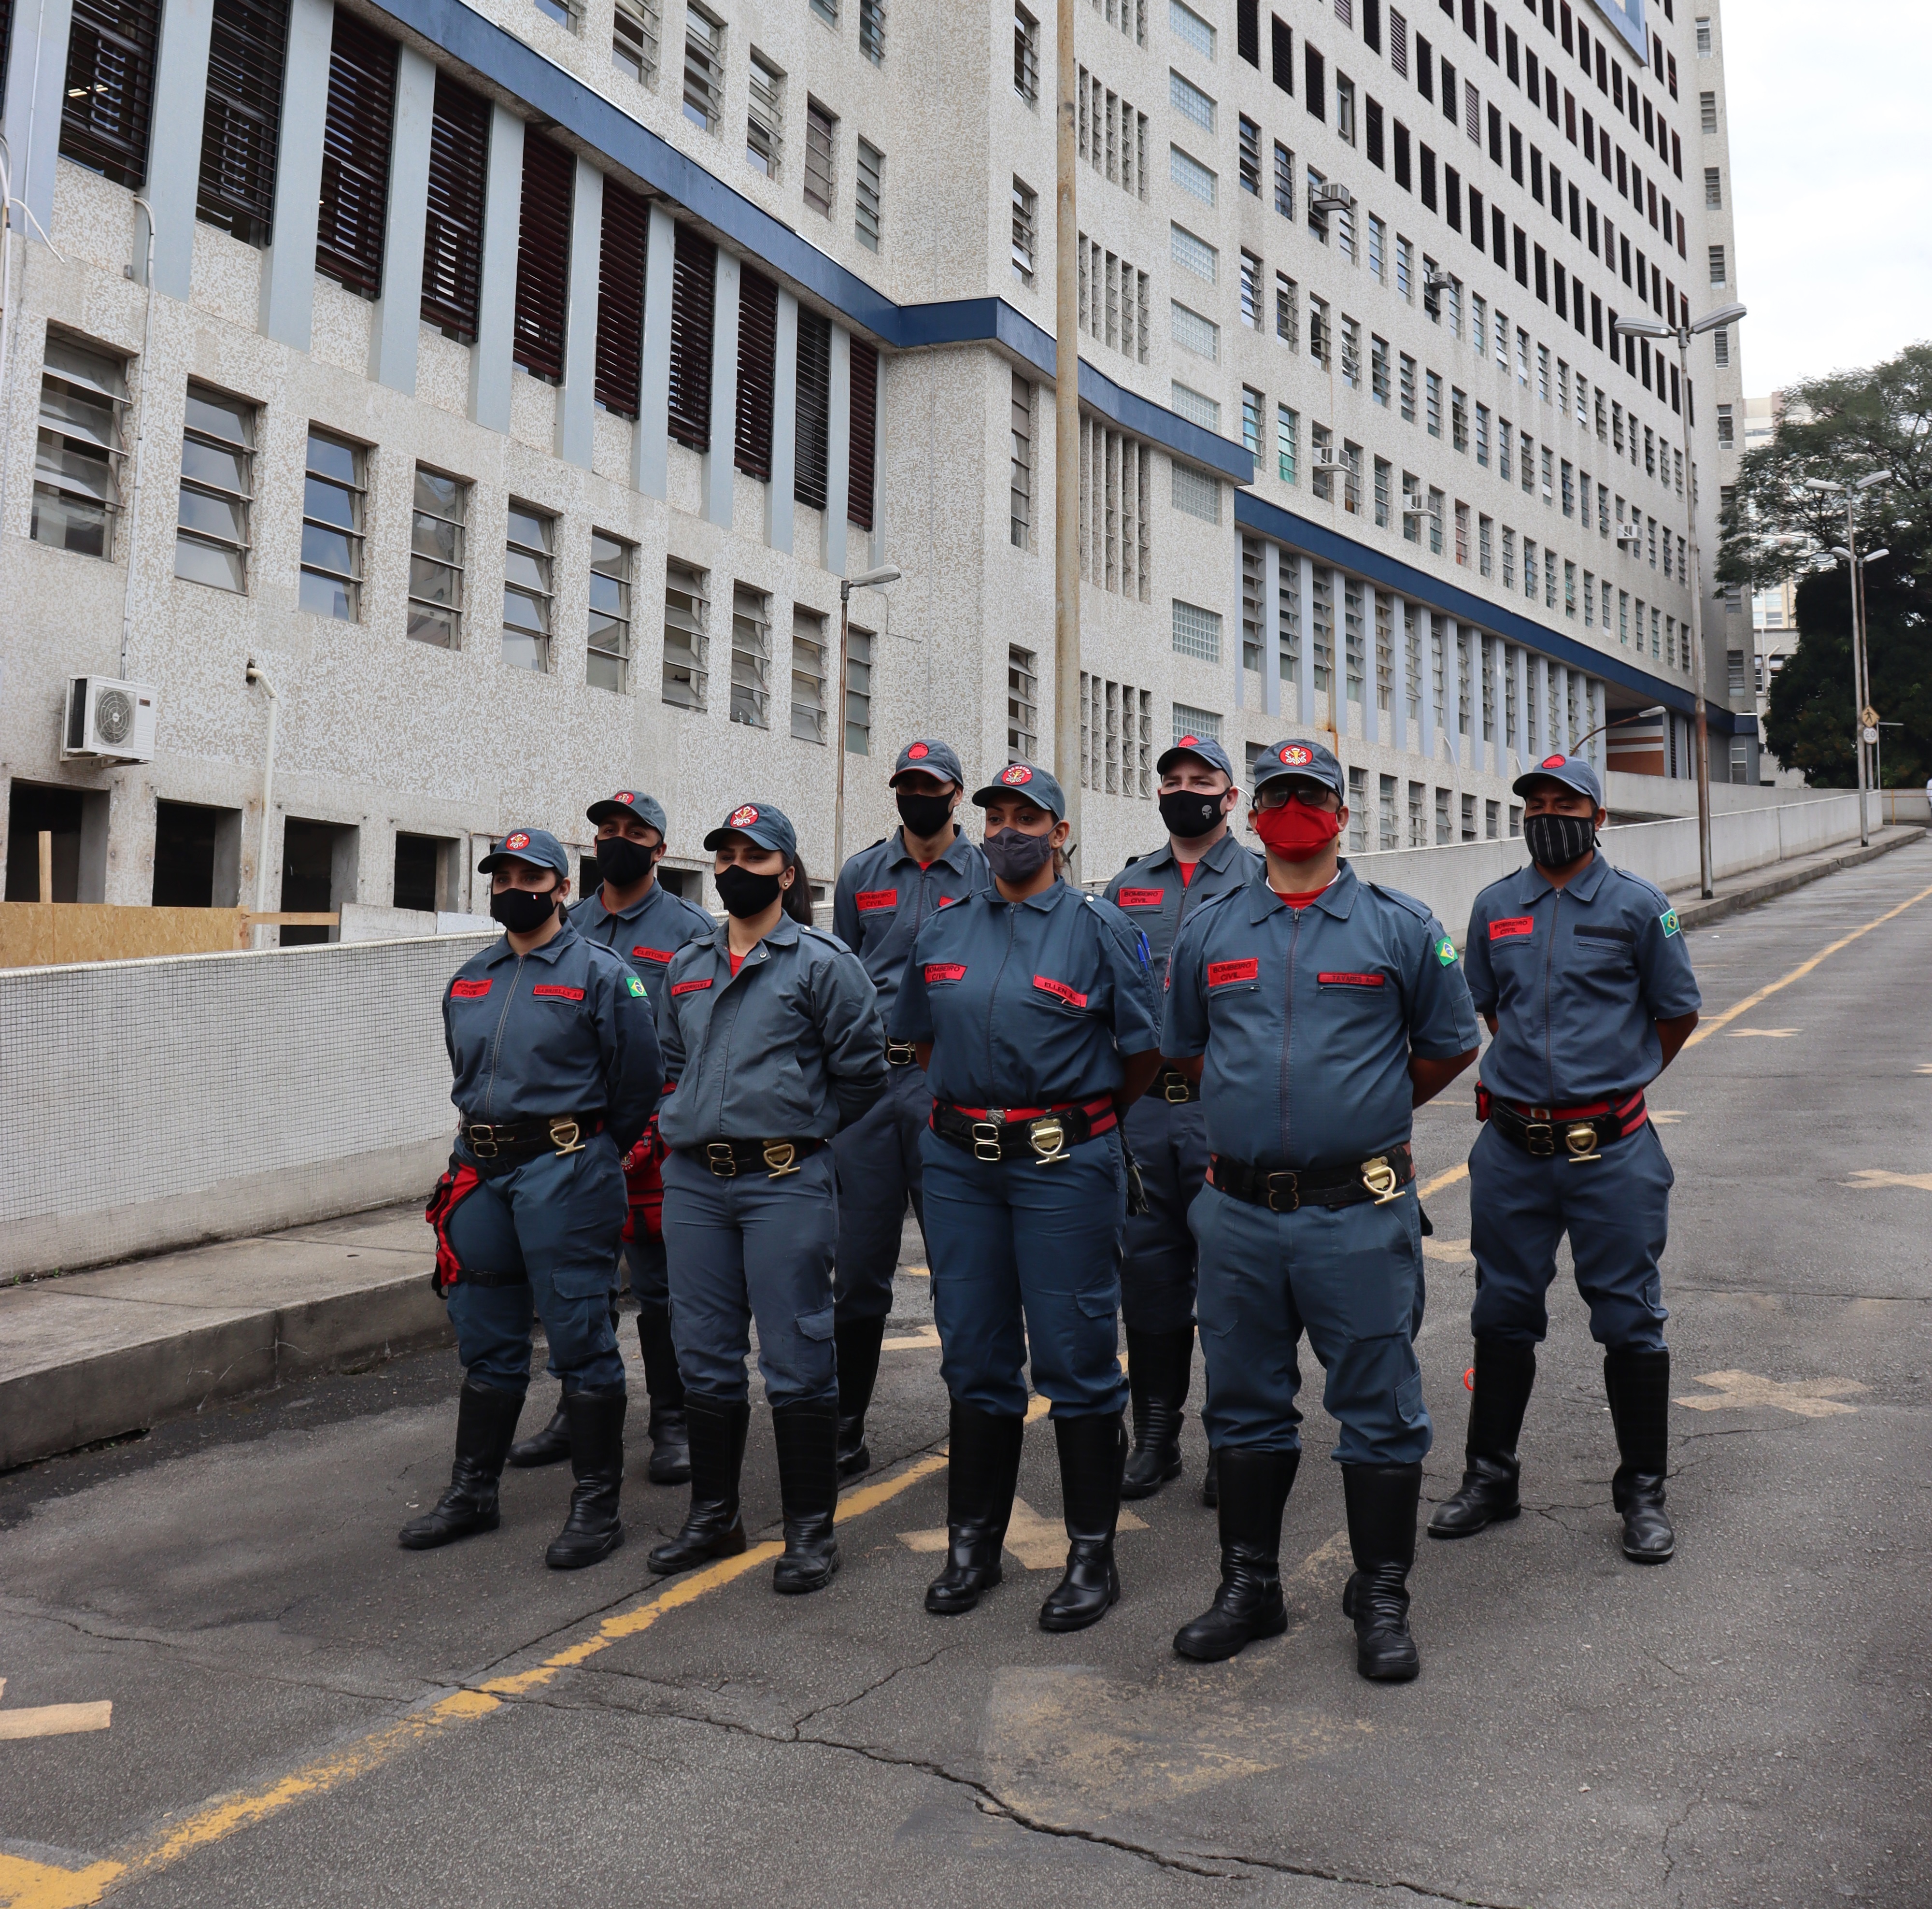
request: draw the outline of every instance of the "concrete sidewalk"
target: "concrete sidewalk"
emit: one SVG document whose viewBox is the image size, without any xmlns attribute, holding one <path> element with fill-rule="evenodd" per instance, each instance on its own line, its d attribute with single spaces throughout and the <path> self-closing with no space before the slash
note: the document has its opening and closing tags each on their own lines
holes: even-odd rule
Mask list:
<svg viewBox="0 0 1932 1909">
<path fill-rule="evenodd" d="M 301 1374 L 358 1366 L 450 1339 L 444 1310 L 430 1287 L 434 1238 L 413 1203 L 0 1289 L 0 1471 L 195 1412 L 212 1401 L 269 1387 Z M 1887 827 L 1865 848 L 1838 849 L 1721 883 L 1713 900 L 1679 902 L 1683 926 L 1696 928 L 1925 837 L 1923 827 Z"/>
</svg>

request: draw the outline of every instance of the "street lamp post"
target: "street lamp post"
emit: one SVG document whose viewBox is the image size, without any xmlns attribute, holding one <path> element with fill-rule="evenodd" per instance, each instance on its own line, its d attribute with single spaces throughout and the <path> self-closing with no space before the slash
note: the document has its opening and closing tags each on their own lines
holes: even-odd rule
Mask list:
<svg viewBox="0 0 1932 1909">
<path fill-rule="evenodd" d="M 841 615 L 833 741 L 836 758 L 833 865 L 830 881 L 835 885 L 844 860 L 845 791 L 845 766 L 848 713 L 848 682 L 849 664 L 849 598 L 853 590 L 884 585 L 899 580 L 902 572 L 895 566 L 886 566 L 840 581 Z"/>
<path fill-rule="evenodd" d="M 1056 169 L 1054 711 L 1053 767 L 1062 789 L 1071 830 L 1068 848 L 1076 882 L 1082 842 L 1080 592 L 1078 548 L 1079 464 L 1076 84 L 1074 0 L 1058 0 L 1056 23 L 1057 101 Z"/>
<path fill-rule="evenodd" d="M 1666 714 L 1665 705 L 1656 705 L 1632 713 L 1624 712 L 1585 733 L 1570 744 L 1565 754 L 1574 757 L 1584 743 L 1598 734 L 1605 733 L 1617 726 Z"/>
<path fill-rule="evenodd" d="M 1889 470 L 1871 473 L 1854 482 L 1813 478 L 1804 479 L 1804 488 L 1826 494 L 1842 494 L 1845 500 L 1847 545 L 1834 553 L 1844 555 L 1848 565 L 1852 617 L 1855 702 L 1853 733 L 1862 847 L 1870 845 L 1866 797 L 1870 784 L 1867 770 L 1866 746 L 1862 739 L 1864 710 L 1868 704 L 1868 686 L 1866 677 L 1859 557 L 1856 551 L 1856 509 L 1857 497 L 1864 491 L 1893 480 Z"/>
<path fill-rule="evenodd" d="M 1707 899 L 1714 894 L 1711 818 L 1710 776 L 1701 596 L 1701 565 L 1696 519 L 1696 470 L 1691 438 L 1688 349 L 1691 338 L 1736 322 L 1746 315 L 1746 307 L 1737 303 L 1718 308 L 1695 323 L 1672 326 L 1653 320 L 1618 318 L 1615 329 L 1619 335 L 1674 341 L 1677 347 L 1682 386 L 1683 453 L 1686 467 L 1686 500 L 1695 679 L 1695 743 L 1699 817 L 1700 894 Z"/>
</svg>

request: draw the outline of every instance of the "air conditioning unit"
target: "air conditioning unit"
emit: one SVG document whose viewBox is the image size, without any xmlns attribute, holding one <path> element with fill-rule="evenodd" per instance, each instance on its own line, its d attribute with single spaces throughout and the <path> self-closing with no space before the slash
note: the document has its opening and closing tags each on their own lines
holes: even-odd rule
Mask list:
<svg viewBox="0 0 1932 1909">
<path fill-rule="evenodd" d="M 1641 544 L 1641 533 L 1637 527 L 1619 522 L 1616 526 L 1615 541 L 1618 546 L 1628 545 L 1634 548 Z"/>
<path fill-rule="evenodd" d="M 1356 203 L 1346 188 L 1330 181 L 1311 192 L 1307 203 L 1310 212 L 1324 218 L 1332 213 L 1347 212 Z"/>
<path fill-rule="evenodd" d="M 1331 446 L 1317 447 L 1315 454 L 1315 463 L 1317 468 L 1328 469 L 1347 468 L 1346 455 Z"/>
<path fill-rule="evenodd" d="M 124 761 L 149 761 L 154 758 L 158 707 L 158 690 L 151 686 L 94 677 L 81 677 L 70 680 L 61 756 L 63 760 L 92 757 Z"/>
</svg>

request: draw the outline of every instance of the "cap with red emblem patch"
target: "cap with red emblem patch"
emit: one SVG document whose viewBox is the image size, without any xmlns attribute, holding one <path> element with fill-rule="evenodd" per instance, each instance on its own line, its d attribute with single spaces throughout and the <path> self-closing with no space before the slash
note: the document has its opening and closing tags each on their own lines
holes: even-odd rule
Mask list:
<svg viewBox="0 0 1932 1909">
<path fill-rule="evenodd" d="M 585 813 L 592 824 L 599 824 L 608 818 L 629 815 L 658 830 L 661 839 L 665 836 L 668 827 L 664 809 L 655 798 L 643 791 L 618 790 L 611 797 L 592 803 Z"/>
<path fill-rule="evenodd" d="M 489 873 L 504 861 L 520 861 L 536 867 L 550 869 L 563 877 L 569 875 L 568 855 L 556 836 L 540 829 L 517 828 L 508 831 L 478 865 L 478 872 Z"/>
<path fill-rule="evenodd" d="M 1526 797 L 1537 782 L 1553 782 L 1569 791 L 1585 794 L 1598 807 L 1604 806 L 1602 784 L 1594 765 L 1584 758 L 1554 753 L 1542 759 L 1516 779 L 1512 786 L 1514 794 Z"/>
<path fill-rule="evenodd" d="M 715 852 L 730 834 L 742 835 L 760 848 L 776 851 L 789 857 L 796 854 L 796 838 L 793 825 L 782 812 L 766 803 L 746 803 L 734 806 L 720 824 L 705 836 L 703 847 Z"/>
<path fill-rule="evenodd" d="M 982 809 L 998 796 L 1018 794 L 1052 815 L 1057 821 L 1065 818 L 1067 806 L 1060 785 L 1051 772 L 1036 764 L 1021 760 L 1008 764 L 993 781 L 976 791 L 970 800 Z"/>
<path fill-rule="evenodd" d="M 1232 785 L 1238 782 L 1231 761 L 1220 743 L 1216 739 L 1189 733 L 1178 736 L 1172 746 L 1161 754 L 1156 764 L 1157 773 L 1165 776 L 1182 755 L 1192 755 L 1210 768 L 1227 775 Z"/>
<path fill-rule="evenodd" d="M 890 782 L 896 784 L 899 776 L 908 771 L 918 771 L 963 789 L 966 779 L 958 755 L 951 746 L 940 740 L 926 737 L 910 741 L 899 753 Z"/>
<path fill-rule="evenodd" d="M 1270 746 L 1258 756 L 1252 768 L 1256 796 L 1270 782 L 1290 777 L 1311 780 L 1333 791 L 1346 802 L 1347 794 L 1346 782 L 1341 764 L 1332 751 L 1317 742 L 1288 739 Z"/>
</svg>

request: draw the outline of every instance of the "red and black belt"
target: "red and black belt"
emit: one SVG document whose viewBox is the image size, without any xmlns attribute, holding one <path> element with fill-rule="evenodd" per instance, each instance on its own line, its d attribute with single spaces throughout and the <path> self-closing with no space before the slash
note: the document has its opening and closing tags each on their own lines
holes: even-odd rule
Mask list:
<svg viewBox="0 0 1932 1909">
<path fill-rule="evenodd" d="M 1541 1108 L 1510 1103 L 1494 1096 L 1479 1082 L 1475 1088 L 1478 1119 L 1491 1124 L 1503 1137 L 1534 1158 L 1548 1159 L 1562 1157 L 1578 1162 L 1599 1158 L 1601 1148 L 1627 1138 L 1644 1126 L 1648 1118 L 1643 1090 L 1570 1108 Z"/>
<path fill-rule="evenodd" d="M 929 1124 L 938 1135 L 982 1161 L 1030 1159 L 1041 1164 L 1067 1157 L 1071 1148 L 1115 1127 L 1118 1118 L 1110 1094 L 1084 1103 L 1060 1103 L 1043 1107 L 1000 1109 L 970 1108 L 935 1101 Z"/>
</svg>

